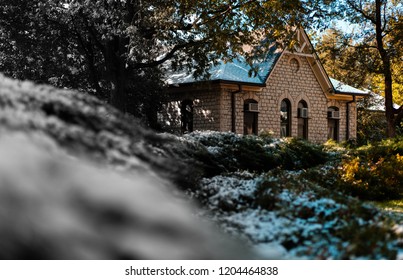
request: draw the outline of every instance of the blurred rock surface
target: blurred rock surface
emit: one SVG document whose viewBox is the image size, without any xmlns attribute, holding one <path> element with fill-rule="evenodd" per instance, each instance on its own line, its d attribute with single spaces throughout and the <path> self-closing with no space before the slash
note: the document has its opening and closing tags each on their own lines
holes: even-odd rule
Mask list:
<svg viewBox="0 0 403 280">
<path fill-rule="evenodd" d="M 172 139 L 168 136 L 160 135 L 141 127 L 138 122 L 127 117 L 89 95 L 26 82 L 16 81 L 0 76 L 0 258 L 5 259 L 232 259 L 253 258 L 252 253 L 234 240 L 230 240 L 211 225 L 194 216 L 194 205 L 182 197 L 174 184 L 186 184 L 193 171 L 185 168 L 186 160 L 178 162 L 178 155 L 166 148 Z"/>
</svg>

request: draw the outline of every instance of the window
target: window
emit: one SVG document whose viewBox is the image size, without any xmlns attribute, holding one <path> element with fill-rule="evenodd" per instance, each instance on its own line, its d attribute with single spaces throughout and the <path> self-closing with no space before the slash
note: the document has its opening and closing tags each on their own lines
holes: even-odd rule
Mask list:
<svg viewBox="0 0 403 280">
<path fill-rule="evenodd" d="M 335 107 L 329 107 L 327 112 L 328 118 L 328 139 L 333 139 L 331 140 L 339 141 L 339 125 L 340 113 L 339 108 Z"/>
<path fill-rule="evenodd" d="M 259 109 L 258 102 L 252 99 L 248 99 L 244 101 L 244 135 L 254 134 L 257 135 L 258 133 L 258 113 Z"/>
<path fill-rule="evenodd" d="M 193 131 L 193 101 L 191 100 L 183 100 L 181 104 L 181 129 L 182 133 L 188 133 Z"/>
<path fill-rule="evenodd" d="M 291 104 L 289 100 L 287 99 L 283 99 L 285 100 L 282 100 L 280 108 L 280 128 L 281 126 L 280 135 L 282 137 L 287 137 L 291 136 Z"/>
<path fill-rule="evenodd" d="M 298 104 L 298 137 L 304 139 L 308 139 L 308 108 L 307 103 L 303 100 L 301 100 Z"/>
<path fill-rule="evenodd" d="M 298 72 L 300 68 L 300 64 L 298 60 L 294 58 L 292 58 L 289 62 L 292 70 L 294 73 Z"/>
</svg>

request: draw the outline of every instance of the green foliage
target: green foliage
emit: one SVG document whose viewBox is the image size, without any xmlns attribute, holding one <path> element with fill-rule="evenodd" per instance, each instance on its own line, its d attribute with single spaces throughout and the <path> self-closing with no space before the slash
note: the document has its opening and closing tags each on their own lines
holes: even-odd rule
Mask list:
<svg viewBox="0 0 403 280">
<path fill-rule="evenodd" d="M 281 148 L 279 157 L 281 158 L 281 166 L 288 170 L 293 170 L 304 169 L 316 166 L 324 163 L 328 160 L 328 156 L 321 145 L 313 144 L 304 140 L 296 138 L 292 138 L 285 141 L 284 145 L 280 146 Z"/>
<path fill-rule="evenodd" d="M 294 170 L 308 168 L 325 163 L 328 159 L 327 153 L 323 149 L 322 145 L 316 145 L 300 139 L 296 139 L 292 138 L 279 141 L 267 136 L 262 137 L 249 135 L 247 136 L 241 136 L 231 133 L 200 133 L 196 132 L 185 136 L 197 140 L 211 151 L 211 154 L 218 166 L 222 166 L 226 171 L 231 172 L 239 170 L 247 170 L 251 172 L 265 172 L 277 168 L 281 168 L 289 170 Z"/>
<path fill-rule="evenodd" d="M 350 245 L 344 248 L 340 247 L 343 252 L 341 258 L 344 259 L 354 258 L 356 256 L 366 256 L 364 258 L 375 259 L 381 256 L 388 259 L 394 259 L 396 255 L 396 250 L 390 247 L 390 242 L 396 238 L 396 235 L 389 225 L 390 221 L 386 220 L 382 223 L 376 223 L 373 221 L 378 219 L 383 220 L 380 215 L 379 211 L 375 208 L 364 205 L 359 201 L 332 190 L 326 191 L 314 185 L 315 180 L 306 180 L 306 174 L 302 174 L 294 179 L 294 184 L 301 182 L 305 182 L 306 188 L 310 190 L 314 190 L 319 196 L 328 197 L 340 204 L 346 206 L 329 213 L 321 212 L 314 208 L 310 207 L 301 208 L 297 215 L 303 219 L 308 219 L 312 217 L 319 219 L 321 224 L 325 224 L 334 221 L 344 220 L 346 223 L 335 224 L 330 233 L 336 237 L 344 241 L 348 241 Z M 325 172 L 319 170 L 315 170 L 316 176 L 323 176 Z M 326 184 L 332 183 L 327 179 Z"/>
<path fill-rule="evenodd" d="M 254 136 L 241 136 L 230 133 L 209 132 L 205 133 L 194 132 L 184 137 L 200 142 L 206 148 L 193 153 L 192 157 L 197 159 L 203 171 L 201 177 L 211 177 L 217 175 L 240 170 L 247 170 L 256 174 L 263 172 L 275 172 L 279 170 L 295 170 L 303 173 L 299 179 L 303 179 L 333 191 L 341 191 L 346 194 L 356 196 L 362 199 L 381 200 L 400 197 L 402 193 L 401 183 L 402 175 L 401 155 L 403 154 L 402 142 L 398 139 L 393 141 L 385 141 L 380 144 L 357 148 L 357 143 L 336 143 L 330 141 L 323 146 L 314 144 L 298 139 L 284 139 L 280 141 L 269 136 L 260 137 Z M 275 206 L 275 197 L 273 192 L 259 198 L 256 203 L 267 209 Z M 304 189 L 304 183 L 285 180 L 282 184 L 290 187 L 298 185 Z M 326 164 L 326 167 L 318 168 L 321 164 Z M 275 184 L 269 181 L 268 185 Z M 339 162 L 344 158 L 343 163 Z M 359 160 L 355 159 L 359 155 Z"/>
<path fill-rule="evenodd" d="M 276 241 L 281 243 L 284 248 L 298 256 L 304 256 L 309 258 L 322 259 L 334 258 L 341 259 L 353 259 L 357 258 L 376 259 L 382 258 L 391 259 L 396 259 L 396 241 L 398 237 L 389 219 L 382 215 L 378 209 L 330 188 L 323 188 L 317 184 L 318 178 L 331 185 L 333 181 L 325 180 L 330 171 L 322 168 L 313 168 L 306 171 L 293 172 L 276 169 L 260 175 L 254 181 L 255 188 L 254 192 L 248 192 L 249 198 L 234 195 L 235 191 L 224 191 L 217 202 L 217 191 L 212 192 L 204 197 L 204 201 L 208 204 L 208 197 L 213 198 L 214 205 L 220 209 L 224 205 L 223 201 L 230 201 L 232 206 L 230 211 L 238 213 L 245 211 L 262 211 L 262 220 L 267 216 L 275 215 L 272 231 L 279 231 L 275 223 L 282 224 L 285 228 L 281 228 L 281 234 Z M 245 192 L 240 185 L 233 185 L 234 188 L 238 188 Z M 225 185 L 225 180 L 221 178 L 220 185 Z M 235 206 L 242 204 L 241 208 Z"/>
<path fill-rule="evenodd" d="M 351 155 L 342 162 L 342 166 L 339 171 L 341 179 L 339 187 L 362 199 L 379 201 L 393 199 L 398 199 L 403 197 L 403 186 L 401 182 L 403 181 L 403 152 L 403 138 L 395 138 L 397 139 L 385 140 L 376 144 L 364 146 L 358 149 Z"/>
<path fill-rule="evenodd" d="M 375 224 L 369 225 L 363 227 L 359 222 L 355 221 L 349 225 L 346 229 L 342 230 L 340 234 L 345 237 L 347 236 L 352 237 L 351 241 L 352 245 L 348 246 L 346 249 L 344 258 L 348 258 L 348 256 L 366 256 L 370 259 L 376 259 L 381 256 L 386 259 L 395 259 L 397 251 L 390 246 L 390 241 L 396 238 L 395 234 L 390 228 L 386 227 L 381 227 Z"/>
<path fill-rule="evenodd" d="M 258 186 L 255 192 L 255 198 L 253 202 L 254 206 L 271 211 L 279 209 L 281 206 L 281 201 L 278 197 L 279 192 L 284 188 L 288 188 L 281 183 L 286 183 L 286 179 L 279 183 L 278 177 L 274 177 L 276 174 L 276 172 L 269 172 L 267 177 L 273 178 L 271 180 L 267 179 L 262 181 Z"/>
<path fill-rule="evenodd" d="M 160 87 L 165 77 L 161 77 L 161 66 L 175 70 L 185 68 L 192 71 L 197 75 L 207 74 L 208 67 L 223 57 L 228 61 L 245 52 L 242 47 L 246 44 L 261 47 L 252 53 L 244 53 L 250 62 L 260 55 L 265 55 L 269 42 L 256 42 L 264 37 L 274 39 L 287 37 L 292 31 L 287 26 L 303 22 L 309 9 L 316 1 L 289 0 L 259 1 L 234 1 L 158 0 L 126 1 L 114 0 L 81 0 L 69 1 L 47 0 L 0 0 L 0 71 L 15 78 L 32 80 L 38 82 L 90 92 L 107 101 L 122 111 L 146 119 L 146 123 L 154 126 L 156 110 L 160 97 Z M 262 34 L 256 35 L 256 30 L 261 30 Z"/>
<path fill-rule="evenodd" d="M 379 142 L 387 138 L 386 130 L 387 124 L 385 116 L 384 107 L 385 109 L 384 99 L 381 95 L 370 93 L 367 97 L 363 99 L 358 102 L 357 132 L 357 145 L 365 145 L 369 143 Z M 401 125 L 396 127 L 396 135 L 402 135 Z"/>
<path fill-rule="evenodd" d="M 403 199 L 399 199 L 401 200 L 390 200 L 382 202 L 380 202 L 374 203 L 382 209 L 391 210 L 395 212 L 403 213 Z"/>
<path fill-rule="evenodd" d="M 403 111 L 398 111 L 394 110 L 393 105 L 394 100 L 398 100 L 401 93 L 394 91 L 394 89 L 401 90 L 401 58 L 403 51 L 401 44 L 399 43 L 402 26 L 398 23 L 403 15 L 403 8 L 400 1 L 385 1 L 381 0 L 359 1 L 348 1 L 333 1 L 336 8 L 333 12 L 333 16 L 345 23 L 355 24 L 354 28 L 341 28 L 340 30 L 333 33 L 324 48 L 330 50 L 327 55 L 325 68 L 329 69 L 336 68 L 335 73 L 344 75 L 341 80 L 344 81 L 351 79 L 354 73 L 361 73 L 360 78 L 355 80 L 362 82 L 365 79 L 368 86 L 363 85 L 367 88 L 377 93 L 383 93 L 385 100 L 386 136 L 391 137 L 396 136 L 396 127 L 399 127 L 403 116 Z M 342 58 L 342 63 L 334 63 L 334 53 Z M 343 33 L 339 31 L 343 29 Z"/>
<path fill-rule="evenodd" d="M 316 39 L 317 42 L 315 48 L 327 73 L 331 77 L 357 88 L 370 88 L 371 74 L 369 70 L 379 66 L 375 66 L 373 56 L 376 55 L 373 50 L 369 51 L 363 51 L 352 46 L 354 44 L 354 40 L 338 28 L 334 26 L 323 33 L 320 37 Z"/>
<path fill-rule="evenodd" d="M 378 111 L 372 111 L 367 109 L 370 107 L 366 106 L 363 108 L 358 110 L 357 125 L 357 141 L 359 145 L 365 145 L 371 143 L 378 142 L 386 138 L 386 127 L 387 125 L 385 117 L 384 112 Z"/>
</svg>

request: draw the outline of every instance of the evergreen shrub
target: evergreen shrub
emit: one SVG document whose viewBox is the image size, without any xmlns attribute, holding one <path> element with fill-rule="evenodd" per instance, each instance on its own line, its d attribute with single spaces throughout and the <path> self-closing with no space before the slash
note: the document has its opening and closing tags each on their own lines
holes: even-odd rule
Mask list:
<svg viewBox="0 0 403 280">
<path fill-rule="evenodd" d="M 262 137 L 251 135 L 244 136 L 231 133 L 210 132 L 206 133 L 202 132 L 195 132 L 185 136 L 196 141 L 205 146 L 212 156 L 217 165 L 223 167 L 226 171 L 231 172 L 242 170 L 247 170 L 251 172 L 266 172 L 278 168 L 289 170 L 295 170 L 309 168 L 325 163 L 328 159 L 328 154 L 321 145 L 314 144 L 304 140 L 291 138 L 282 140 L 274 139 L 267 135 Z"/>
</svg>

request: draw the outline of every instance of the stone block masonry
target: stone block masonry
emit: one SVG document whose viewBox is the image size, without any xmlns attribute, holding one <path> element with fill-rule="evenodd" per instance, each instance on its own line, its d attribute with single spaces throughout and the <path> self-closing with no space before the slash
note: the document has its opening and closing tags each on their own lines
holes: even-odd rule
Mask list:
<svg viewBox="0 0 403 280">
<path fill-rule="evenodd" d="M 290 104 L 290 118 L 289 129 L 291 138 L 300 135 L 298 126 L 301 121 L 298 116 L 298 106 L 301 101 L 308 108 L 307 129 L 307 139 L 312 142 L 321 143 L 326 142 L 331 134 L 329 130 L 331 126 L 328 117 L 328 108 L 332 107 L 339 111 L 340 117 L 337 121 L 337 140 L 344 141 L 347 137 L 347 103 L 351 97 L 339 97 L 324 92 L 307 57 L 302 55 L 287 53 L 283 53 L 268 78 L 265 87 L 222 82 L 218 83 L 208 82 L 202 83 L 197 86 L 189 86 L 183 87 L 169 95 L 170 99 L 167 103 L 165 112 L 161 113 L 161 122 L 173 132 L 181 133 L 180 105 L 183 100 L 191 100 L 193 104 L 193 130 L 233 131 L 233 121 L 235 121 L 235 133 L 244 134 L 244 105 L 246 101 L 254 100 L 259 106 L 259 113 L 257 113 L 257 132 L 270 132 L 275 137 L 281 137 L 281 115 L 280 108 L 282 100 L 287 99 Z M 357 115 L 355 103 L 349 103 L 349 138 L 356 138 L 356 119 Z M 233 112 L 232 96 L 235 93 L 235 112 Z"/>
</svg>

